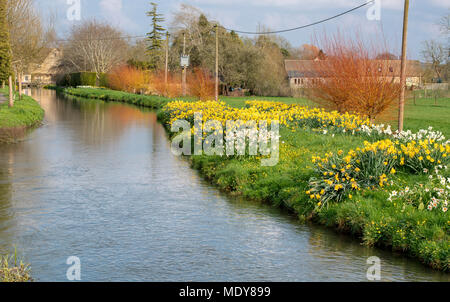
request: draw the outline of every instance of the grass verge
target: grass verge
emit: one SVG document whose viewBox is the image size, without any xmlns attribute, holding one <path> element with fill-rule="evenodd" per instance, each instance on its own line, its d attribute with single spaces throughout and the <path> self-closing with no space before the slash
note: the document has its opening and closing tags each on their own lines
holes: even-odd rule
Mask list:
<svg viewBox="0 0 450 302">
<path fill-rule="evenodd" d="M 154 96 L 140 95 L 118 91 L 106 89 L 98 88 L 60 88 L 56 87 L 55 90 L 62 92 L 66 94 L 75 96 L 79 97 L 95 99 L 106 101 L 114 101 L 127 103 L 150 108 L 158 109 L 170 101 L 170 99 L 164 97 Z"/>
<path fill-rule="evenodd" d="M 29 96 L 23 95 L 22 100 L 17 100 L 19 96 L 16 96 L 16 100 L 12 108 L 8 107 L 8 102 L 6 101 L 0 105 L 0 142 L 6 142 L 12 139 L 26 128 L 32 127 L 40 123 L 44 117 L 44 111 L 36 101 Z M 0 93 L 4 95 L 8 95 L 7 89 L 0 89 Z"/>
</svg>

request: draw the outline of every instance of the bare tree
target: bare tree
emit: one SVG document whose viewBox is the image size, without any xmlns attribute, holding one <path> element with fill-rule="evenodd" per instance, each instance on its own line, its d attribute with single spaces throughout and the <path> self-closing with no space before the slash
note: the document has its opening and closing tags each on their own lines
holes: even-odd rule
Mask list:
<svg viewBox="0 0 450 302">
<path fill-rule="evenodd" d="M 440 43 L 433 40 L 423 42 L 424 48 L 422 54 L 423 58 L 429 63 L 431 63 L 433 69 L 437 77 L 440 78 L 442 77 L 442 70 L 445 63 L 447 59 L 448 53 L 444 46 Z"/>
<path fill-rule="evenodd" d="M 442 34 L 447 35 L 449 35 L 450 33 L 450 14 L 446 14 L 448 15 L 443 16 L 438 23 L 438 24 L 440 27 Z"/>
<path fill-rule="evenodd" d="M 101 73 L 106 73 L 116 66 L 122 64 L 126 61 L 127 53 L 129 45 L 123 37 L 123 33 L 119 30 L 106 23 L 98 22 L 94 20 L 90 20 L 72 28 L 70 36 L 67 42 L 64 46 L 63 55 L 64 53 L 63 63 L 69 71 L 91 71 L 97 73 L 97 77 Z"/>
<path fill-rule="evenodd" d="M 48 46 L 50 39 L 56 39 L 54 32 L 53 25 L 49 23 L 47 27 L 42 24 L 41 17 L 34 6 L 34 0 L 8 0 L 7 13 L 7 17 L 10 34 L 11 47 L 12 53 L 12 64 L 17 76 L 20 84 L 22 74 L 27 71 L 31 71 L 33 64 L 39 64 L 48 52 Z"/>
</svg>

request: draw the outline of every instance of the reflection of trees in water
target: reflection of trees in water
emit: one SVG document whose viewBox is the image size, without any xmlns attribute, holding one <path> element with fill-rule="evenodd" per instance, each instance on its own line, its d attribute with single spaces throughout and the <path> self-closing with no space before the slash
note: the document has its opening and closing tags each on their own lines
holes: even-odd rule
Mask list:
<svg viewBox="0 0 450 302">
<path fill-rule="evenodd" d="M 14 215 L 12 208 L 12 182 L 13 176 L 12 169 L 12 165 L 14 161 L 14 154 L 7 145 L 0 145 L 0 153 L 2 154 L 0 157 L 0 254 L 10 251 L 12 243 L 13 237 L 8 232 L 8 230 L 11 226 L 11 222 L 13 221 Z"/>
</svg>

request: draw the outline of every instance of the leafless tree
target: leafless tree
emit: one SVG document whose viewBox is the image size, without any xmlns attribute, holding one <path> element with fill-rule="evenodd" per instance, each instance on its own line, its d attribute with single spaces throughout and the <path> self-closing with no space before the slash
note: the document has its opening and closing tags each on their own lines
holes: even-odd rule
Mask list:
<svg viewBox="0 0 450 302">
<path fill-rule="evenodd" d="M 440 20 L 438 24 L 440 27 L 442 34 L 447 35 L 449 35 L 450 33 L 450 14 L 446 14 L 448 15 L 443 16 Z"/>
<path fill-rule="evenodd" d="M 443 64 L 445 64 L 448 56 L 448 52 L 442 44 L 433 40 L 423 42 L 424 47 L 422 51 L 422 55 L 425 60 L 429 63 L 431 63 L 433 69 L 437 77 L 440 78 L 442 77 L 442 72 Z"/>
<path fill-rule="evenodd" d="M 41 62 L 48 52 L 49 41 L 56 38 L 52 24 L 44 25 L 38 12 L 34 6 L 34 0 L 8 0 L 7 13 L 7 17 L 10 34 L 12 57 L 12 64 L 14 69 L 20 80 L 21 76 L 24 72 L 30 72 L 34 65 Z"/>
<path fill-rule="evenodd" d="M 72 28 L 69 38 L 63 49 L 64 58 L 62 63 L 69 69 L 66 71 L 92 71 L 98 74 L 109 72 L 112 68 L 125 62 L 129 45 L 123 37 L 123 33 L 119 30 L 106 23 L 99 22 L 95 20 L 90 20 Z"/>
</svg>

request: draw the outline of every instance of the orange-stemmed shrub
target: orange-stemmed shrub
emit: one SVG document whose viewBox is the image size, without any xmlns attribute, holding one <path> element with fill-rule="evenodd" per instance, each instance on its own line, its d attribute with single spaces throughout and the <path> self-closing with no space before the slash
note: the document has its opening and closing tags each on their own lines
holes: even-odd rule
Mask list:
<svg viewBox="0 0 450 302">
<path fill-rule="evenodd" d="M 173 98 L 181 96 L 182 92 L 181 84 L 181 80 L 180 76 L 176 76 L 169 71 L 167 79 L 167 85 L 165 79 L 165 71 L 155 71 L 152 76 L 150 85 L 154 93 L 163 96 L 170 98 Z"/>
<path fill-rule="evenodd" d="M 188 76 L 187 80 L 188 84 L 188 94 L 197 98 L 203 101 L 209 100 L 213 100 L 215 95 L 215 82 L 213 77 L 209 71 L 205 69 L 199 68 L 195 68 Z"/>
<path fill-rule="evenodd" d="M 342 112 L 351 112 L 360 114 L 368 117 L 372 120 L 380 116 L 391 112 L 400 95 L 400 88 L 397 62 L 386 60 L 376 60 L 377 54 L 385 52 L 385 46 L 381 44 L 368 43 L 358 36 L 350 38 L 338 33 L 331 37 L 324 36 L 319 43 L 326 57 L 316 61 L 312 64 L 314 71 L 313 79 L 308 80 L 312 99 L 324 107 Z"/>
<path fill-rule="evenodd" d="M 117 90 L 124 91 L 132 93 L 140 93 L 142 94 L 148 92 L 150 79 L 150 73 L 136 68 L 124 65 L 115 68 L 108 74 L 109 84 L 110 88 Z"/>
</svg>

